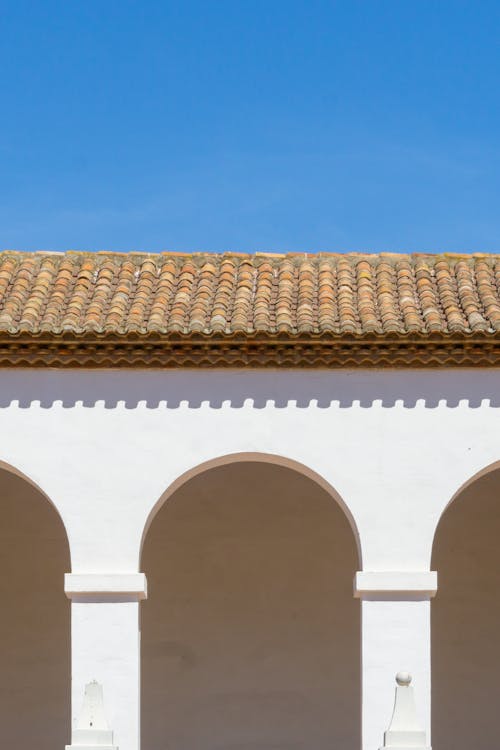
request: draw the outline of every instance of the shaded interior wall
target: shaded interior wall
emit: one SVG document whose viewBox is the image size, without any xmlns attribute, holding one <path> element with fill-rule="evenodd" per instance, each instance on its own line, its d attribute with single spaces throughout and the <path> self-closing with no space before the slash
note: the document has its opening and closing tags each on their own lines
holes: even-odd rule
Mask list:
<svg viewBox="0 0 500 750">
<path fill-rule="evenodd" d="M 432 565 L 438 572 L 439 591 L 431 606 L 432 620 L 432 743 L 434 750 L 468 750 L 479 745 L 487 747 L 498 745 L 498 677 L 500 663 L 500 471 L 495 471 L 476 481 L 462 492 L 449 507 L 439 525 L 434 545 Z"/>
<path fill-rule="evenodd" d="M 179 750 L 219 750 L 225 747 L 245 750 L 358 750 L 360 743 L 360 604 L 353 599 L 352 583 L 357 564 L 357 553 L 351 528 L 337 503 L 313 482 L 290 470 L 262 463 L 240 463 L 211 470 L 189 481 L 161 508 L 146 537 L 142 566 L 148 577 L 149 598 L 142 606 L 142 750 L 170 747 Z"/>
<path fill-rule="evenodd" d="M 25 750 L 31 747 L 41 750 L 62 750 L 70 738 L 70 606 L 64 594 L 63 575 L 71 569 L 65 531 L 58 515 L 45 497 L 25 481 L 0 469 L 0 737 L 2 746 L 14 750 Z"/>
</svg>

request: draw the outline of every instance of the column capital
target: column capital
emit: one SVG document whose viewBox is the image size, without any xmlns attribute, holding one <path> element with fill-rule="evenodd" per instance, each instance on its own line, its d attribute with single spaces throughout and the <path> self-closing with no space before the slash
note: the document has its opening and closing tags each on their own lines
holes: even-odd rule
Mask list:
<svg viewBox="0 0 500 750">
<path fill-rule="evenodd" d="M 141 573 L 65 573 L 64 589 L 67 597 L 75 601 L 139 601 L 147 598 L 147 582 L 145 574 Z"/>
<path fill-rule="evenodd" d="M 385 599 L 396 600 L 420 599 L 434 597 L 437 591 L 437 572 L 433 571 L 357 571 L 354 581 L 354 594 L 356 598 L 381 600 Z"/>
</svg>

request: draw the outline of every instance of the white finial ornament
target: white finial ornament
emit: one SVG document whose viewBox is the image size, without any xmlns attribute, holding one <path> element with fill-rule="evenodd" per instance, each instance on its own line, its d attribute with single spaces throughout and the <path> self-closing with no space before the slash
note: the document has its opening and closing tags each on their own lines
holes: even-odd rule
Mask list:
<svg viewBox="0 0 500 750">
<path fill-rule="evenodd" d="M 410 673 L 402 671 L 397 673 L 396 678 L 395 702 L 392 718 L 388 729 L 384 734 L 384 741 L 383 748 L 391 748 L 391 750 L 432 750 L 426 743 L 426 733 L 421 728 L 417 718 L 414 697 L 414 692 L 411 686 L 412 677 Z"/>
<path fill-rule="evenodd" d="M 94 681 L 86 685 L 83 704 L 76 728 L 72 733 L 72 745 L 66 746 L 66 750 L 119 750 L 113 743 L 113 733 L 109 728 L 104 712 L 103 695 L 102 685 Z"/>
<path fill-rule="evenodd" d="M 396 681 L 399 686 L 408 686 L 411 684 L 412 678 L 411 674 L 407 672 L 398 672 L 396 675 Z"/>
</svg>

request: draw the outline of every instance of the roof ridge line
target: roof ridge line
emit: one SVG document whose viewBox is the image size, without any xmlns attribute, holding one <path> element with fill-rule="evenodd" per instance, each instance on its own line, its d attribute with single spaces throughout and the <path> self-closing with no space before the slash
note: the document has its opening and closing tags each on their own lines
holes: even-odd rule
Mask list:
<svg viewBox="0 0 500 750">
<path fill-rule="evenodd" d="M 260 251 L 250 252 L 223 251 L 219 252 L 199 251 L 138 251 L 134 250 L 128 251 L 102 250 L 93 251 L 72 249 L 64 250 L 37 250 L 33 251 L 19 250 L 6 248 L 0 250 L 0 257 L 5 256 L 32 257 L 37 256 L 71 257 L 78 256 L 92 257 L 145 258 L 159 259 L 168 258 L 193 259 L 224 258 L 266 260 L 302 259 L 307 260 L 335 258 L 359 259 L 385 259 L 394 261 L 413 258 L 425 258 L 431 260 L 445 258 L 449 260 L 483 258 L 500 258 L 500 253 L 475 251 L 471 252 L 397 252 L 385 251 L 377 252 L 351 251 L 347 252 L 333 251 L 303 252 L 264 252 Z"/>
</svg>

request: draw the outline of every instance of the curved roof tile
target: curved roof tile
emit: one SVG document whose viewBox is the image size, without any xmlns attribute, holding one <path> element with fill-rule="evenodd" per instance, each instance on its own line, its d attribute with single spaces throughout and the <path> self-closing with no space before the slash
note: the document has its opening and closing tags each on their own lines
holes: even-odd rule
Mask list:
<svg viewBox="0 0 500 750">
<path fill-rule="evenodd" d="M 468 255 L 330 254 L 245 254 L 111 253 L 28 253 L 5 251 L 0 254 L 0 334 L 114 333 L 119 334 L 266 334 L 358 336 L 366 334 L 379 335 L 497 333 L 500 329 L 500 256 L 481 254 Z"/>
</svg>

